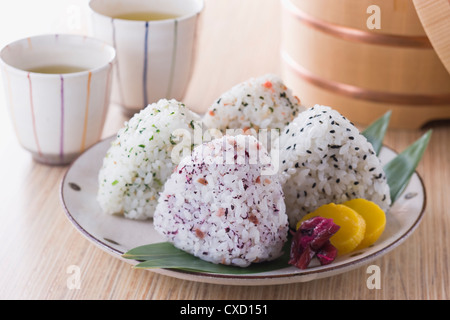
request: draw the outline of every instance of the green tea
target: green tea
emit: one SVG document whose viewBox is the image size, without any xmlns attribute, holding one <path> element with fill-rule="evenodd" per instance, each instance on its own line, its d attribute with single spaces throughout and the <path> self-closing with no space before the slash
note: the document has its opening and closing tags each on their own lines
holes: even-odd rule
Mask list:
<svg viewBox="0 0 450 320">
<path fill-rule="evenodd" d="M 143 21 L 153 21 L 170 19 L 174 19 L 178 17 L 177 15 L 172 14 L 168 13 L 154 12 L 148 12 L 142 11 L 144 12 L 136 12 L 126 13 L 114 16 L 113 18 L 118 19 L 128 20 Z"/>
<path fill-rule="evenodd" d="M 52 74 L 63 74 L 80 72 L 88 70 L 85 68 L 68 65 L 48 65 L 46 66 L 41 66 L 33 68 L 28 69 L 27 71 L 35 73 Z"/>
</svg>

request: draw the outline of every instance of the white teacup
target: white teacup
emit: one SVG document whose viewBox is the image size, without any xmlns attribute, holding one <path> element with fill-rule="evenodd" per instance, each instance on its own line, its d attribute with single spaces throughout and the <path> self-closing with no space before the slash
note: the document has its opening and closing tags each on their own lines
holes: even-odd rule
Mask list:
<svg viewBox="0 0 450 320">
<path fill-rule="evenodd" d="M 164 98 L 182 100 L 187 89 L 191 75 L 195 58 L 197 22 L 204 5 L 204 0 L 90 0 L 90 6 L 92 13 L 91 26 L 93 35 L 113 46 L 117 52 L 117 63 L 113 85 L 112 100 L 123 107 L 126 114 L 130 116 L 150 104 Z"/>
<path fill-rule="evenodd" d="M 19 141 L 24 148 L 32 153 L 34 159 L 39 162 L 52 165 L 63 165 L 69 163 L 87 148 L 100 140 L 106 115 L 109 105 L 112 80 L 113 63 L 115 59 L 115 49 L 100 40 L 78 35 L 54 34 L 35 36 L 13 42 L 2 49 L 0 53 L 0 64 L 3 76 L 6 98 L 10 116 Z"/>
</svg>

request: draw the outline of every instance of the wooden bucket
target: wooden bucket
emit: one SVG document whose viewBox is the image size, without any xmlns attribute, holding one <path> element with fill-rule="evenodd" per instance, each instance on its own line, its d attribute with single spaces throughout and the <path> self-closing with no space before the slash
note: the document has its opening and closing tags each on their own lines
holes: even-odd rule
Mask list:
<svg viewBox="0 0 450 320">
<path fill-rule="evenodd" d="M 428 37 L 411 0 L 282 0 L 282 31 L 281 42 L 282 74 L 286 83 L 307 107 L 317 104 L 327 105 L 336 109 L 356 123 L 367 125 L 390 109 L 392 113 L 390 128 L 416 129 L 433 120 L 450 119 L 450 74 L 438 56 Z M 370 29 L 368 23 L 373 17 L 372 5 L 378 6 L 380 15 L 380 29 Z"/>
</svg>

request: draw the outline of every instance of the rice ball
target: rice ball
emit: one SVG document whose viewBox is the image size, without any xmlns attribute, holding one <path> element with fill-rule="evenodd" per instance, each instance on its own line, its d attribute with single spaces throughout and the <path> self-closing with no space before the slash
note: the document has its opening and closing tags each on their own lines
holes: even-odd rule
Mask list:
<svg viewBox="0 0 450 320">
<path fill-rule="evenodd" d="M 256 134 L 261 129 L 276 130 L 280 130 L 297 116 L 304 108 L 297 97 L 293 95 L 291 91 L 282 81 L 279 77 L 273 74 L 267 74 L 260 77 L 250 79 L 234 86 L 228 91 L 222 94 L 208 109 L 203 118 L 203 122 L 207 128 L 216 129 L 220 130 L 224 134 L 233 135 L 248 131 L 257 138 Z"/>
<path fill-rule="evenodd" d="M 285 207 L 283 193 L 278 174 L 273 168 L 271 161 L 263 145 L 252 136 L 238 135 L 219 138 L 195 148 L 191 156 L 182 160 L 166 183 L 160 197 L 154 216 L 154 228 L 178 248 L 209 262 L 245 267 L 253 263 L 276 259 L 281 255 L 283 244 L 287 241 L 288 223 Z"/>
<path fill-rule="evenodd" d="M 112 143 L 104 159 L 98 178 L 99 187 L 97 199 L 103 211 L 110 214 L 122 214 L 127 218 L 141 220 L 151 218 L 156 207 L 160 191 L 176 165 L 182 157 L 189 154 L 191 150 L 195 130 L 201 130 L 201 118 L 190 110 L 183 104 L 175 100 L 162 99 L 156 103 L 149 105 L 131 118 L 119 131 L 116 138 Z"/>
<path fill-rule="evenodd" d="M 322 205 L 333 202 L 339 204 L 351 199 L 364 198 L 374 202 L 387 212 L 391 203 L 389 186 L 381 163 L 372 146 L 353 124 L 338 112 L 326 106 L 316 105 L 302 113 L 284 129 L 280 136 L 279 145 L 279 163 L 289 220 L 292 228 L 305 215 L 313 211 Z"/>
</svg>

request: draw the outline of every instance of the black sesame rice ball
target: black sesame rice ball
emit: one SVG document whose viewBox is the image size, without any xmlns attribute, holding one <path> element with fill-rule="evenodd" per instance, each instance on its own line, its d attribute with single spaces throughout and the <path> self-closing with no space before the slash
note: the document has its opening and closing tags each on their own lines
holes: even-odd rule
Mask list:
<svg viewBox="0 0 450 320">
<path fill-rule="evenodd" d="M 279 160 L 289 222 L 292 228 L 305 215 L 313 211 L 322 205 L 330 203 L 342 203 L 350 199 L 363 198 L 374 202 L 386 212 L 389 208 L 391 203 L 389 186 L 381 163 L 371 144 L 348 119 L 332 108 L 325 106 L 317 105 L 303 112 L 283 130 L 280 136 L 279 153 Z"/>
</svg>

